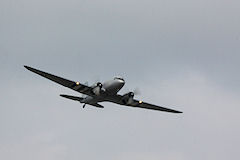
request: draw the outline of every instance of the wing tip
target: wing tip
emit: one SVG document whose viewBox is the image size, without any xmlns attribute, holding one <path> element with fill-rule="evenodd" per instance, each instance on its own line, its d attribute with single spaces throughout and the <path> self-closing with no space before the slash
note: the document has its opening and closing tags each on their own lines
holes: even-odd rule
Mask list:
<svg viewBox="0 0 240 160">
<path fill-rule="evenodd" d="M 67 97 L 67 95 L 63 94 L 58 95 L 65 98 Z"/>
<path fill-rule="evenodd" d="M 174 111 L 174 113 L 184 113 L 181 111 Z"/>
<path fill-rule="evenodd" d="M 38 69 L 33 68 L 26 65 L 23 66 L 28 70 L 37 74 L 38 74 L 42 75 L 39 73 L 46 73 L 46 72 L 38 70 Z"/>
<path fill-rule="evenodd" d="M 65 98 L 69 98 L 69 95 L 62 94 L 58 95 Z"/>
<path fill-rule="evenodd" d="M 24 65 L 25 68 L 29 70 L 34 69 L 26 65 Z"/>
</svg>

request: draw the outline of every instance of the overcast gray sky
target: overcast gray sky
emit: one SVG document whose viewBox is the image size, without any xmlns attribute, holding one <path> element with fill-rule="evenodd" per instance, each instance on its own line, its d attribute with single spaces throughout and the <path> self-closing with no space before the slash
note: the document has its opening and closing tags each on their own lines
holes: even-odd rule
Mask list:
<svg viewBox="0 0 240 160">
<path fill-rule="evenodd" d="M 102 160 L 160 160 L 213 160 L 238 159 L 240 144 L 240 76 L 239 72 L 240 46 L 240 0 L 234 0 L 139 0 L 91 0 L 0 0 L 0 73 L 1 77 L 0 92 L 0 159 L 9 160 L 19 159 L 24 160 L 40 159 L 53 160 L 79 159 Z M 140 88 L 142 94 L 136 98 L 149 102 L 180 110 L 185 113 L 179 115 L 147 110 L 124 107 L 109 103 L 103 103 L 106 109 L 99 109 L 89 106 L 83 109 L 79 103 L 58 97 L 60 93 L 76 95 L 79 94 L 32 73 L 26 70 L 22 65 L 28 65 L 73 80 L 93 83 L 97 78 L 102 81 L 110 79 L 116 75 L 122 75 L 127 82 L 121 93 L 124 93 L 136 87 Z"/>
</svg>

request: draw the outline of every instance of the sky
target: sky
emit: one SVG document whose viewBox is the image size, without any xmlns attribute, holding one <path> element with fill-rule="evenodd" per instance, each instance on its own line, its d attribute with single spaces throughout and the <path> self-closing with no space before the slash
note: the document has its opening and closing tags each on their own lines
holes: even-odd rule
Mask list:
<svg viewBox="0 0 240 160">
<path fill-rule="evenodd" d="M 240 98 L 240 76 L 239 72 L 240 46 L 240 1 L 234 0 L 181 0 L 120 0 L 91 0 L 0 0 L 0 73 L 1 77 L 0 92 L 0 159 L 9 160 L 38 160 L 42 159 L 51 160 L 81 159 L 98 160 L 114 159 L 119 160 L 157 160 L 161 159 L 170 160 L 213 160 L 238 159 L 240 144 Z M 184 114 L 174 114 L 142 109 L 131 108 L 105 102 L 103 110 L 89 106 L 83 109 L 81 104 L 62 98 L 58 94 L 69 94 L 79 96 L 79 93 L 63 87 L 26 70 L 22 65 L 28 65 L 68 79 L 76 81 L 93 83 L 97 80 L 102 82 L 111 79 L 117 75 L 124 77 L 126 83 L 120 93 L 124 94 L 136 88 L 140 89 L 142 95 L 136 95 L 137 99 L 182 111 Z"/>
</svg>

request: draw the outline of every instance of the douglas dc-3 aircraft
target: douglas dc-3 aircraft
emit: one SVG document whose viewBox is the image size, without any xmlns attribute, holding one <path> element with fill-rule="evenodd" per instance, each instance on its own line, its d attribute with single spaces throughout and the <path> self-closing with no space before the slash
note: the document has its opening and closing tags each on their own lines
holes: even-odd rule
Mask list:
<svg viewBox="0 0 240 160">
<path fill-rule="evenodd" d="M 31 71 L 57 83 L 64 86 L 86 95 L 86 97 L 79 97 L 68 95 L 59 95 L 65 98 L 77 101 L 84 104 L 83 107 L 84 108 L 86 104 L 94 106 L 100 108 L 104 108 L 103 106 L 98 103 L 101 102 L 105 102 L 103 101 L 111 102 L 122 105 L 141 108 L 149 109 L 168 112 L 177 113 L 182 113 L 182 112 L 162 107 L 147 103 L 137 100 L 134 99 L 134 92 L 130 92 L 123 95 L 119 95 L 118 92 L 124 85 L 125 83 L 124 79 L 120 77 L 116 77 L 112 80 L 107 81 L 103 83 L 99 82 L 91 86 L 90 86 L 62 78 L 42 71 L 27 66 L 23 66 L 27 69 Z"/>
</svg>

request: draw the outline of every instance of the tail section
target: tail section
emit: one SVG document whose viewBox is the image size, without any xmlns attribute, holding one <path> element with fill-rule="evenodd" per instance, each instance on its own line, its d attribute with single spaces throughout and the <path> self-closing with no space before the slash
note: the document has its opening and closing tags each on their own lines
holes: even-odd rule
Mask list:
<svg viewBox="0 0 240 160">
<path fill-rule="evenodd" d="M 83 102 L 81 101 L 85 98 L 68 95 L 65 95 L 61 94 L 60 96 L 65 98 L 73 100 L 78 101 L 81 103 Z M 105 107 L 97 103 L 93 103 L 95 104 L 88 104 L 94 106 L 98 108 L 103 108 Z M 85 103 L 84 106 L 85 108 Z"/>
</svg>

